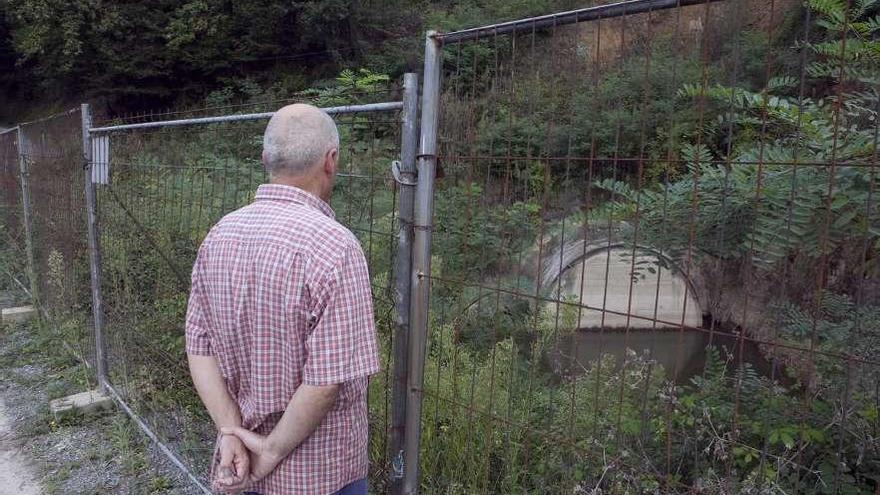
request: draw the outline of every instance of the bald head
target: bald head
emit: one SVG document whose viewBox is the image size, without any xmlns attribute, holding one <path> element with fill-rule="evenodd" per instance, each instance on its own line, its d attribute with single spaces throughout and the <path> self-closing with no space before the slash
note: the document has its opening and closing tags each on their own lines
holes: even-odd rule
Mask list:
<svg viewBox="0 0 880 495">
<path fill-rule="evenodd" d="M 328 153 L 339 148 L 339 137 L 335 123 L 329 115 L 316 107 L 305 104 L 293 104 L 282 108 L 276 112 L 270 120 L 264 133 L 263 144 L 263 162 L 270 177 L 286 176 L 293 177 L 302 175 L 323 163 Z"/>
</svg>

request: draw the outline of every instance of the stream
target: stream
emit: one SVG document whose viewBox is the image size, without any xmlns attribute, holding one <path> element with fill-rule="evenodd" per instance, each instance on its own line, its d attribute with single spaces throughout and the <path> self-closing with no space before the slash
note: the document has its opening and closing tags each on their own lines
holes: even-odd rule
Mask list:
<svg viewBox="0 0 880 495">
<path fill-rule="evenodd" d="M 729 368 L 734 369 L 740 361 L 748 363 L 761 375 L 785 381 L 785 377 L 778 367 L 773 374 L 773 363 L 766 359 L 754 342 L 745 339 L 740 343 L 739 334 L 735 331 L 716 324 L 714 329 L 710 334 L 708 325 L 704 325 L 704 330 L 682 330 L 666 328 L 650 330 L 593 329 L 581 329 L 559 336 L 550 354 L 550 366 L 555 373 L 566 376 L 579 375 L 602 355 L 612 355 L 618 363 L 622 363 L 627 349 L 648 357 L 664 368 L 667 377 L 678 383 L 685 383 L 703 372 L 709 346 L 718 349 L 721 357 L 727 360 Z"/>
</svg>

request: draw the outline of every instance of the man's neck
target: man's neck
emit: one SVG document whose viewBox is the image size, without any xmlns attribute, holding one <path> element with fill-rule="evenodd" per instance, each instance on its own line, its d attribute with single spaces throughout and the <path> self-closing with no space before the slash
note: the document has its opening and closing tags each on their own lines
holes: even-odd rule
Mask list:
<svg viewBox="0 0 880 495">
<path fill-rule="evenodd" d="M 325 197 L 321 188 L 317 182 L 313 179 L 305 177 L 289 177 L 283 176 L 279 177 L 270 177 L 270 183 L 273 184 L 290 186 L 298 188 L 312 194 L 326 202 L 329 202 L 329 197 Z"/>
</svg>

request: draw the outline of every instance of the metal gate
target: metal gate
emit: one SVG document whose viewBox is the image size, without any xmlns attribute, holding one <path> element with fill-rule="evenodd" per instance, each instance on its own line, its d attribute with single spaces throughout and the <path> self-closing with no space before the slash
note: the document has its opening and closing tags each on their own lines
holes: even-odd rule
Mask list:
<svg viewBox="0 0 880 495">
<path fill-rule="evenodd" d="M 207 474 L 216 433 L 192 386 L 185 360 L 183 327 L 191 269 L 197 249 L 210 227 L 223 215 L 250 202 L 256 187 L 266 179 L 260 160 L 262 131 L 273 112 L 258 108 L 236 108 L 257 113 L 211 116 L 186 114 L 92 123 L 86 104 L 82 110 L 90 184 L 87 189 L 94 314 L 98 354 L 97 369 L 100 382 L 173 463 L 205 492 L 209 494 Z M 370 399 L 372 479 L 377 486 L 391 482 L 390 452 L 400 451 L 404 404 L 391 400 L 405 373 L 399 341 L 406 331 L 406 318 L 398 311 L 401 303 L 408 300 L 409 222 L 412 194 L 411 182 L 414 150 L 417 79 L 408 74 L 398 101 L 386 101 L 392 93 L 358 94 L 358 104 L 346 105 L 314 101 L 334 118 L 341 132 L 340 170 L 332 201 L 337 219 L 354 232 L 363 245 L 370 269 L 383 369 L 371 382 Z"/>
</svg>

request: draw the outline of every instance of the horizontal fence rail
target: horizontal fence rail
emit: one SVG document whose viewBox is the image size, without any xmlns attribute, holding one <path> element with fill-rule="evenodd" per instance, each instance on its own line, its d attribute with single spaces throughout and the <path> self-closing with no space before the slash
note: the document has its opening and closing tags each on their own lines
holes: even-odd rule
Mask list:
<svg viewBox="0 0 880 495">
<path fill-rule="evenodd" d="M 261 112 L 263 113 L 242 114 L 186 119 L 149 122 L 130 124 L 111 125 L 102 127 L 94 127 L 88 130 L 92 133 L 102 133 L 127 130 L 173 127 L 191 125 L 201 125 L 214 123 L 259 120 L 266 120 L 273 116 L 275 112 Z M 370 104 L 327 107 L 321 109 L 331 115 L 340 115 L 365 112 L 380 112 L 397 111 L 403 108 L 403 102 L 383 102 Z"/>
<path fill-rule="evenodd" d="M 460 43 L 493 36 L 550 28 L 591 21 L 604 20 L 627 16 L 708 3 L 723 0 L 631 0 L 626 1 L 533 17 L 446 33 L 436 33 L 431 36 L 442 44 Z"/>
</svg>

